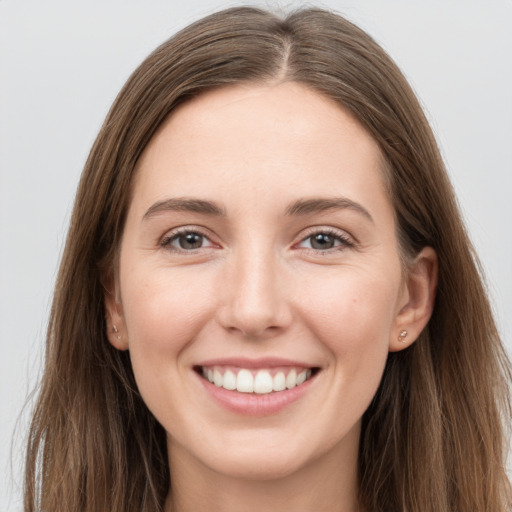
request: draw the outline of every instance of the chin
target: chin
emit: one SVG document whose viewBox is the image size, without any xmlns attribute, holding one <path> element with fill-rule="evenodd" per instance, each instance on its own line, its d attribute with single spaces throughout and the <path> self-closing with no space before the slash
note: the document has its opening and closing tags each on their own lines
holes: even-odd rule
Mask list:
<svg viewBox="0 0 512 512">
<path fill-rule="evenodd" d="M 306 462 L 296 457 L 284 457 L 277 453 L 267 452 L 265 453 L 260 450 L 251 457 L 247 454 L 241 457 L 237 454 L 224 460 L 216 460 L 211 469 L 226 476 L 233 478 L 247 480 L 258 480 L 263 481 L 284 479 L 300 471 Z"/>
<path fill-rule="evenodd" d="M 312 466 L 327 454 L 331 452 L 333 447 L 326 437 L 319 439 L 314 439 L 314 435 L 304 436 L 294 436 L 292 431 L 285 435 L 276 433 L 252 431 L 239 435 L 235 432 L 227 439 L 204 439 L 202 443 L 194 447 L 194 457 L 203 465 L 218 474 L 241 480 L 277 480 L 287 478 Z M 214 447 L 220 446 L 224 448 L 220 450 Z"/>
</svg>

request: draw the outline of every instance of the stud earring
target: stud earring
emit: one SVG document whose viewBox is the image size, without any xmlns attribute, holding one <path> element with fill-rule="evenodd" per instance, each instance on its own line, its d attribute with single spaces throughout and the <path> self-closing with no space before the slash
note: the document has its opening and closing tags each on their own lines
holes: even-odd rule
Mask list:
<svg viewBox="0 0 512 512">
<path fill-rule="evenodd" d="M 119 341 L 121 338 L 121 334 L 120 336 L 119 331 L 116 325 L 114 323 L 113 325 L 113 329 L 114 333 L 118 336 L 116 336 Z"/>
<path fill-rule="evenodd" d="M 401 343 L 404 343 L 406 338 L 408 334 L 407 330 L 402 330 L 399 335 L 398 337 L 398 341 Z"/>
</svg>

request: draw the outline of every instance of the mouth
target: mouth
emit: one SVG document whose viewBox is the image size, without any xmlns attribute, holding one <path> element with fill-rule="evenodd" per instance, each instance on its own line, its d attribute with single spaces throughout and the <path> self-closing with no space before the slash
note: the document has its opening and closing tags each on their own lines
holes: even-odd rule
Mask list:
<svg viewBox="0 0 512 512">
<path fill-rule="evenodd" d="M 229 365 L 215 364 L 199 365 L 194 367 L 194 371 L 202 378 L 217 387 L 230 391 L 258 395 L 278 394 L 301 386 L 312 378 L 319 372 L 321 368 L 315 367 L 293 366 L 292 365 L 267 367 L 263 366 L 259 368 Z"/>
</svg>

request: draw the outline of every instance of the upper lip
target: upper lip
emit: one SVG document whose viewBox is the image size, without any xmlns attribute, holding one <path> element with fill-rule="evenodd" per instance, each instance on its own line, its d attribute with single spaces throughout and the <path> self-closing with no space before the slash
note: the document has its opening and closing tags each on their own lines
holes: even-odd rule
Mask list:
<svg viewBox="0 0 512 512">
<path fill-rule="evenodd" d="M 317 366 L 300 361 L 283 358 L 272 357 L 258 358 L 253 359 L 238 357 L 231 357 L 227 358 L 220 358 L 210 359 L 199 362 L 194 366 L 208 367 L 219 366 L 231 366 L 243 368 L 268 368 L 288 366 L 307 368 L 313 368 Z"/>
</svg>

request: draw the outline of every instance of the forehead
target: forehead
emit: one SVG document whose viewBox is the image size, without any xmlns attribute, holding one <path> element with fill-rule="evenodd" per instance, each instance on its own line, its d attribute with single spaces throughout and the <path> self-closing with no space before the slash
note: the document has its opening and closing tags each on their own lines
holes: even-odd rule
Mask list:
<svg viewBox="0 0 512 512">
<path fill-rule="evenodd" d="M 272 188 L 281 191 L 275 199 L 284 203 L 287 195 L 311 196 L 342 193 L 346 195 L 357 195 L 359 200 L 365 200 L 365 190 L 385 196 L 382 174 L 383 160 L 378 145 L 350 113 L 332 100 L 297 83 L 288 82 L 275 85 L 246 84 L 226 87 L 200 95 L 177 108 L 166 120 L 151 140 L 138 161 L 134 201 L 156 199 L 163 194 L 205 196 L 215 193 L 220 201 L 229 201 L 238 191 L 247 198 L 250 190 L 254 199 L 272 193 Z M 365 201 L 375 201 L 371 193 Z"/>
</svg>

